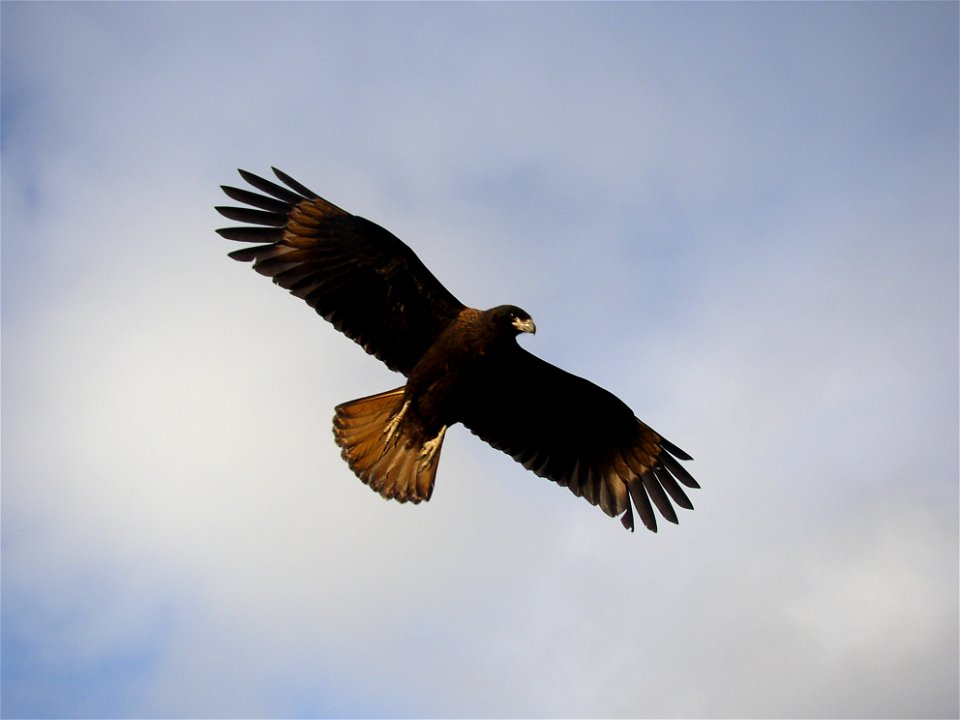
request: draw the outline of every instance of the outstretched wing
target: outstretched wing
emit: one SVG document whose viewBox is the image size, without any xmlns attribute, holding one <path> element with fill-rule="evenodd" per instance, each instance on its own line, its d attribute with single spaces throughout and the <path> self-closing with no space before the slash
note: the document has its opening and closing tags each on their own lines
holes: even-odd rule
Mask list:
<svg viewBox="0 0 960 720">
<path fill-rule="evenodd" d="M 691 510 L 693 506 L 680 484 L 693 488 L 700 487 L 678 461 L 693 459 L 640 421 L 620 399 L 595 384 L 548 364 L 517 345 L 495 359 L 473 378 L 465 392 L 460 412 L 462 423 L 487 443 L 507 453 L 534 473 L 564 486 L 613 517 L 622 514 L 621 523 L 632 531 L 634 526 L 631 499 L 646 528 L 657 531 L 654 505 L 663 517 L 675 524 L 678 520 L 672 503 Z"/>
<path fill-rule="evenodd" d="M 307 302 L 325 319 L 391 368 L 407 375 L 427 348 L 464 307 L 425 266 L 406 244 L 377 224 L 351 214 L 321 198 L 294 179 L 274 168 L 285 187 L 240 169 L 241 176 L 262 194 L 224 185 L 223 190 L 231 198 L 252 207 L 216 207 L 222 216 L 251 225 L 219 229 L 218 233 L 227 239 L 258 244 L 229 254 L 235 259 L 253 263 L 254 269 Z"/>
</svg>

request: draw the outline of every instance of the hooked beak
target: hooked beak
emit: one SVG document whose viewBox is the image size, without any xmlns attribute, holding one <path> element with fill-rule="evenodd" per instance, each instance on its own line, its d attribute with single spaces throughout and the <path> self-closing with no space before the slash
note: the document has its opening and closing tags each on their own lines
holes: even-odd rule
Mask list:
<svg viewBox="0 0 960 720">
<path fill-rule="evenodd" d="M 513 326 L 520 332 L 527 332 L 532 334 L 536 334 L 536 327 L 532 319 L 518 319 L 513 320 Z"/>
</svg>

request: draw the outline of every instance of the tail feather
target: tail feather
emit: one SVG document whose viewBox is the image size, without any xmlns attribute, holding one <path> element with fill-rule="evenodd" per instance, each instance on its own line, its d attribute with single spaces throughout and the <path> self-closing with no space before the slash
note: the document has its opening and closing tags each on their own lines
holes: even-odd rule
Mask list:
<svg viewBox="0 0 960 720">
<path fill-rule="evenodd" d="M 414 503 L 429 500 L 433 489 L 445 427 L 433 438 L 425 438 L 404 421 L 405 409 L 402 387 L 337 406 L 334 421 L 334 433 L 344 459 L 359 478 L 385 498 Z"/>
</svg>

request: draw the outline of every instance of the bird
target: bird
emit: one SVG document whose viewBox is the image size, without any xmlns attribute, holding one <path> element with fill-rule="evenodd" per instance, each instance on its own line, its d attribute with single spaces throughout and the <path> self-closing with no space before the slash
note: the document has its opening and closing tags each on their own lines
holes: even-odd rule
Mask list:
<svg viewBox="0 0 960 720">
<path fill-rule="evenodd" d="M 343 210 L 277 168 L 271 168 L 280 184 L 240 169 L 240 175 L 253 190 L 222 184 L 223 193 L 243 206 L 216 206 L 220 215 L 244 225 L 217 229 L 221 237 L 248 245 L 229 254 L 304 301 L 342 333 L 407 380 L 403 386 L 337 405 L 333 420 L 334 439 L 353 474 L 384 498 L 414 504 L 431 499 L 446 429 L 458 422 L 491 446 L 506 453 L 532 472 L 568 489 L 634 531 L 634 508 L 647 529 L 657 532 L 656 508 L 669 523 L 679 522 L 674 506 L 694 509 L 684 489 L 701 487 L 681 463 L 693 458 L 642 422 L 620 398 L 590 381 L 560 369 L 522 348 L 517 337 L 537 330 L 530 313 L 509 303 L 482 310 L 463 305 L 430 271 L 407 244 L 378 224 Z"/>
</svg>

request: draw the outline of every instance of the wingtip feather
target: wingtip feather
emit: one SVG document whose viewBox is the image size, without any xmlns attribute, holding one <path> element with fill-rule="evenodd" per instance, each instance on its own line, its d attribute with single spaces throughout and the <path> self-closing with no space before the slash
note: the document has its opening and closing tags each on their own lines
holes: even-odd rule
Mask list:
<svg viewBox="0 0 960 720">
<path fill-rule="evenodd" d="M 293 190 L 308 198 L 313 199 L 318 197 L 318 195 L 307 187 L 284 172 L 275 167 L 271 166 L 271 169 L 277 178 Z"/>
<path fill-rule="evenodd" d="M 679 460 L 692 461 L 693 457 L 672 443 L 661 437 L 660 442 L 661 447 Z"/>
</svg>

